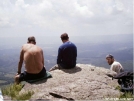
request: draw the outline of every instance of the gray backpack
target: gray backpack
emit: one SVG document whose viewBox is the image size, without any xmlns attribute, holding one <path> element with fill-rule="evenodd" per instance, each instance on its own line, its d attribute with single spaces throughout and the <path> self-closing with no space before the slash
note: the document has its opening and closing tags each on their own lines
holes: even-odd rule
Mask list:
<svg viewBox="0 0 134 101">
<path fill-rule="evenodd" d="M 121 91 L 123 91 L 124 93 L 124 91 L 128 92 L 132 92 L 133 93 L 134 86 L 133 83 L 133 72 L 132 72 L 124 71 L 126 72 L 122 72 L 113 77 L 113 79 L 118 79 L 118 82 L 121 87 Z"/>
</svg>

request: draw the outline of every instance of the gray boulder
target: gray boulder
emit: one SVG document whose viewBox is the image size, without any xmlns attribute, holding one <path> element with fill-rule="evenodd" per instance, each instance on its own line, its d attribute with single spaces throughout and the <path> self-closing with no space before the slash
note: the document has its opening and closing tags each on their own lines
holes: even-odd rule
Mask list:
<svg viewBox="0 0 134 101">
<path fill-rule="evenodd" d="M 71 98 L 75 100 L 102 100 L 102 101 L 108 98 L 117 98 L 120 96 L 120 92 L 119 91 L 115 89 L 118 85 L 117 80 L 113 80 L 108 76 L 106 74 L 116 75 L 116 73 L 105 68 L 101 67 L 97 67 L 92 65 L 86 64 L 77 64 L 76 68 L 70 69 L 69 70 L 65 69 L 60 70 L 56 70 L 49 72 L 52 74 L 52 78 L 46 79 L 48 80 L 43 80 L 32 84 L 26 83 L 24 87 L 21 91 L 20 94 L 30 90 L 34 91 L 34 95 L 32 96 L 31 100 L 40 99 L 56 100 L 60 99 L 67 100 L 63 98 L 70 98 Z M 50 94 L 52 93 L 57 94 L 55 95 L 59 97 L 55 97 Z M 62 98 L 60 98 L 61 96 Z"/>
</svg>

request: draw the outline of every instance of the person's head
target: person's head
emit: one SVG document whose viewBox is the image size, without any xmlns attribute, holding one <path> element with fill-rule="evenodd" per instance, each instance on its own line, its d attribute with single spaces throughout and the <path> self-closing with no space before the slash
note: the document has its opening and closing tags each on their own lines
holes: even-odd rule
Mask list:
<svg viewBox="0 0 134 101">
<path fill-rule="evenodd" d="M 32 37 L 28 37 L 28 42 L 26 43 L 36 44 L 36 41 L 34 36 L 30 36 Z"/>
<path fill-rule="evenodd" d="M 114 56 L 110 54 L 109 53 L 106 57 L 106 59 L 109 65 L 111 65 L 114 61 Z"/>
<path fill-rule="evenodd" d="M 68 34 L 67 33 L 63 33 L 60 38 L 61 38 L 61 39 L 63 43 L 69 40 Z"/>
</svg>

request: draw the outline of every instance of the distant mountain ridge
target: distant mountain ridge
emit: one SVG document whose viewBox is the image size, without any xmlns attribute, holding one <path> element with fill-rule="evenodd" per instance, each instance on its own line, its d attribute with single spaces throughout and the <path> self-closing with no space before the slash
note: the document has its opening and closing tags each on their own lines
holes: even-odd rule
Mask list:
<svg viewBox="0 0 134 101">
<path fill-rule="evenodd" d="M 76 44 L 78 52 L 77 61 L 77 63 L 86 64 L 91 64 L 100 67 L 104 67 L 109 69 L 110 67 L 107 63 L 105 59 L 105 56 L 108 54 L 113 54 L 116 60 L 120 62 L 126 70 L 132 71 L 133 69 L 133 35 L 131 34 L 128 34 L 124 35 L 103 35 L 79 36 L 70 36 L 70 40 L 74 43 Z M 8 84 L 14 81 L 13 77 L 16 74 L 19 57 L 22 44 L 26 43 L 27 42 L 27 38 L 26 36 L 24 37 L 4 37 L 6 38 L 0 37 L 0 86 L 3 85 Z M 56 61 L 59 47 L 62 43 L 59 36 L 52 36 L 54 37 L 49 36 L 45 37 L 45 36 L 42 37 L 38 36 L 36 42 L 37 40 L 37 45 L 41 47 L 42 48 L 44 52 L 45 62 L 45 66 L 48 71 L 52 66 L 56 65 Z M 24 66 L 23 65 L 22 71 L 24 70 Z M 19 40 L 19 41 L 17 40 L 18 38 Z M 52 41 L 49 40 L 54 40 Z"/>
</svg>

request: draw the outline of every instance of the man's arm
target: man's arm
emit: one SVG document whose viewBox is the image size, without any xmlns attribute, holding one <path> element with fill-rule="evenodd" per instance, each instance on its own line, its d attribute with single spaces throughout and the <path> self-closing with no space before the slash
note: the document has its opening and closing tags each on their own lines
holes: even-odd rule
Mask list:
<svg viewBox="0 0 134 101">
<path fill-rule="evenodd" d="M 22 47 L 20 54 L 20 59 L 18 65 L 18 72 L 16 73 L 20 74 L 21 73 L 22 63 L 23 65 L 23 60 L 24 54 L 23 49 Z"/>
<path fill-rule="evenodd" d="M 59 47 L 57 59 L 57 64 L 60 64 L 61 62 L 62 53 L 60 48 Z"/>
</svg>

